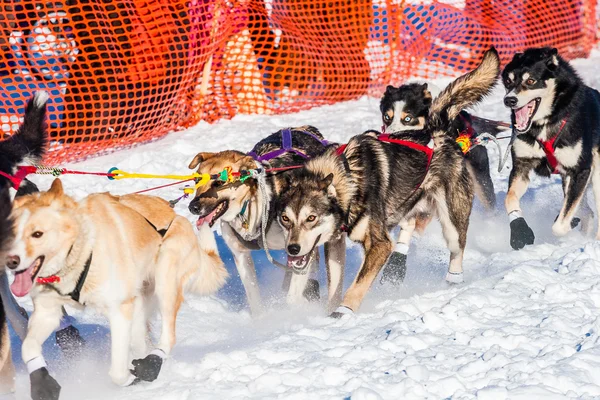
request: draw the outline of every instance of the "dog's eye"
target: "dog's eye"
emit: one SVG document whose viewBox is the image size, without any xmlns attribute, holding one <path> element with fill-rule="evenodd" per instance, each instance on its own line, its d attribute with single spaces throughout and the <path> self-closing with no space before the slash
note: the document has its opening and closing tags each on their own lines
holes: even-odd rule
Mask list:
<svg viewBox="0 0 600 400">
<path fill-rule="evenodd" d="M 388 114 L 384 114 L 383 118 L 385 122 L 390 122 L 391 120 L 390 116 Z"/>
<path fill-rule="evenodd" d="M 526 85 L 530 86 L 536 83 L 536 80 L 532 78 L 530 78 L 526 80 Z"/>
<path fill-rule="evenodd" d="M 505 85 L 509 85 L 513 82 L 512 81 L 511 79 L 507 77 L 504 81 Z"/>
<path fill-rule="evenodd" d="M 281 218 L 281 220 L 285 222 L 289 222 L 289 219 L 286 215 L 282 215 Z"/>
<path fill-rule="evenodd" d="M 35 231 L 32 235 L 33 238 L 39 238 L 43 236 L 43 232 L 39 231 Z"/>
<path fill-rule="evenodd" d="M 411 116 L 407 116 L 405 117 L 404 117 L 403 121 L 408 123 L 412 121 L 412 117 Z"/>
<path fill-rule="evenodd" d="M 312 222 L 315 221 L 316 217 L 315 215 L 310 215 L 307 219 L 308 222 Z"/>
</svg>

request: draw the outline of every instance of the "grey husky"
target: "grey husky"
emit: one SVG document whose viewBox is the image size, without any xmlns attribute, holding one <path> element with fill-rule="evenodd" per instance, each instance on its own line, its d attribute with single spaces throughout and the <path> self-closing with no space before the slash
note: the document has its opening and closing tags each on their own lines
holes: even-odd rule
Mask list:
<svg viewBox="0 0 600 400">
<path fill-rule="evenodd" d="M 307 162 L 305 167 L 289 174 L 287 188 L 282 192 L 279 202 L 278 221 L 284 230 L 288 252 L 293 248 L 296 255 L 308 254 L 317 246 L 336 239 L 345 231 L 351 240 L 359 242 L 364 247 L 365 258 L 355 280 L 347 291 L 340 306 L 331 316 L 336 317 L 356 311 L 373 282 L 394 248 L 388 231 L 399 224 L 409 238 L 415 226 L 415 218 L 420 212 L 436 215 L 440 220 L 450 253 L 449 270 L 446 279 L 451 282 L 462 282 L 462 262 L 474 194 L 473 183 L 464 161 L 464 156 L 450 131 L 452 123 L 463 109 L 480 101 L 495 85 L 499 72 L 499 57 L 494 48 L 486 52 L 480 64 L 476 69 L 454 81 L 433 101 L 429 111 L 428 123 L 417 137 L 413 131 L 410 136 L 392 135 L 384 139 L 371 132 L 353 137 L 348 144 L 337 149 L 329 149 L 323 154 Z M 427 142 L 433 138 L 433 158 L 417 141 Z"/>
<path fill-rule="evenodd" d="M 269 249 L 284 249 L 285 243 L 279 224 L 273 223 L 278 196 L 286 182 L 285 177 L 290 171 L 282 170 L 269 173 L 264 182 L 264 192 L 260 188 L 260 182 L 254 178 L 245 180 L 243 184 L 225 184 L 217 182 L 199 188 L 189 207 L 191 213 L 199 216 L 198 224 L 207 223 L 211 226 L 220 220 L 223 237 L 232 253 L 244 287 L 252 314 L 260 314 L 263 308 L 251 251 L 265 248 L 265 243 Z M 323 153 L 329 145 L 318 130 L 311 125 L 280 130 L 261 140 L 248 154 L 237 151 L 225 151 L 217 153 L 199 153 L 188 166 L 200 173 L 217 174 L 227 167 L 231 167 L 233 172 L 256 169 L 283 168 L 302 165 L 309 159 Z M 309 253 L 299 254 L 293 245 L 287 249 L 288 258 L 284 288 L 287 292 L 287 302 L 291 304 L 302 303 L 305 299 L 313 301 L 319 298 L 318 281 L 310 278 L 317 272 L 319 261 L 317 249 Z M 343 267 L 345 259 L 345 238 L 340 238 L 325 245 L 325 255 L 327 268 L 337 271 Z M 341 300 L 341 282 L 330 281 L 329 310 L 335 309 Z M 263 242 L 261 231 L 266 230 L 266 243 Z M 269 205 L 266 215 L 265 202 Z"/>
</svg>

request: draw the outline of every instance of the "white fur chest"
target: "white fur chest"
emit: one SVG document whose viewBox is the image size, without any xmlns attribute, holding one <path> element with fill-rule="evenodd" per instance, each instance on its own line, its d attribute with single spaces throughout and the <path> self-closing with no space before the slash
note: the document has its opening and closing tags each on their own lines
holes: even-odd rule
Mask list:
<svg viewBox="0 0 600 400">
<path fill-rule="evenodd" d="M 547 157 L 543 149 L 538 142 L 534 142 L 532 145 L 518 138 L 513 142 L 513 149 L 515 154 L 517 158 L 542 158 Z"/>
</svg>

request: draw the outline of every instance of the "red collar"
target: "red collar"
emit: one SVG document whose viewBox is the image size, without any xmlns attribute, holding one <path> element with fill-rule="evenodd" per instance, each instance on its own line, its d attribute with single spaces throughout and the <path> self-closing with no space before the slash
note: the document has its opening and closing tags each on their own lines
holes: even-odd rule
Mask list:
<svg viewBox="0 0 600 400">
<path fill-rule="evenodd" d="M 19 166 L 14 176 L 0 171 L 0 175 L 8 179 L 12 183 L 12 187 L 16 190 L 18 190 L 22 182 L 26 177 L 28 175 L 36 172 L 37 168 L 33 166 Z"/>
<path fill-rule="evenodd" d="M 46 284 L 51 284 L 60 282 L 60 277 L 55 275 L 50 275 L 52 276 L 44 277 L 40 277 L 36 278 L 36 282 L 39 284 L 45 285 Z"/>
<path fill-rule="evenodd" d="M 546 158 L 552 170 L 552 173 L 555 174 L 559 173 L 558 170 L 559 163 L 555 155 L 555 143 L 567 122 L 566 118 L 561 121 L 561 123 L 558 132 L 552 139 L 545 141 L 540 139 L 536 139 L 546 154 Z"/>
</svg>

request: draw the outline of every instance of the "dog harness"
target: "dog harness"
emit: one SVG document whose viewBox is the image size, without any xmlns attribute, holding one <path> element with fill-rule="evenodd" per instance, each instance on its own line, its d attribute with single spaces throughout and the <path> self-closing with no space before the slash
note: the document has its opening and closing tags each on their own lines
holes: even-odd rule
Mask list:
<svg viewBox="0 0 600 400">
<path fill-rule="evenodd" d="M 71 292 L 66 295 L 76 302 L 80 303 L 80 296 L 92 262 L 93 253 L 90 254 L 79 277 L 75 287 Z M 52 284 L 60 282 L 61 278 L 56 275 L 52 275 L 47 277 L 40 277 L 36 278 L 36 283 L 48 286 L 54 290 L 61 295 L 65 296 L 54 286 Z M 69 252 L 72 250 L 72 246 Z"/>
<path fill-rule="evenodd" d="M 429 168 L 433 155 L 434 151 L 429 147 L 421 144 L 406 140 L 392 138 L 389 134 L 380 134 L 375 131 L 368 131 L 371 132 L 375 132 L 378 134 L 377 139 L 382 142 L 395 144 L 413 149 L 424 153 L 427 157 L 427 171 Z M 344 154 L 347 144 L 342 144 L 337 148 L 336 153 L 339 156 L 343 157 L 345 165 L 347 164 L 347 160 Z M 349 170 L 349 166 L 345 169 Z"/>
<path fill-rule="evenodd" d="M 311 158 L 309 156 L 302 152 L 293 148 L 292 145 L 292 132 L 291 128 L 286 128 L 281 131 L 281 148 L 276 150 L 272 151 L 260 156 L 256 154 L 256 152 L 252 151 L 247 154 L 255 160 L 259 162 L 268 161 L 281 155 L 287 153 L 292 153 L 300 156 L 305 159 Z M 301 130 L 297 130 L 300 132 L 313 138 L 325 147 L 330 143 L 328 141 L 320 139 L 315 135 L 307 131 Z"/>
<path fill-rule="evenodd" d="M 19 166 L 15 175 L 10 175 L 0 170 L 0 176 L 7 178 L 11 182 L 12 186 L 15 190 L 18 190 L 21 184 L 29 174 L 33 174 L 37 171 L 37 167 L 31 166 Z"/>
<path fill-rule="evenodd" d="M 61 295 L 70 297 L 76 302 L 80 303 L 80 295 L 89 272 L 92 261 L 93 252 L 90 254 L 78 279 L 75 287 L 69 294 L 64 295 L 52 284 L 61 282 L 61 277 L 57 275 L 53 275 L 46 277 L 36 277 L 36 283 L 48 286 Z M 151 227 L 155 229 L 158 234 L 162 237 L 164 237 L 171 224 L 166 228 L 160 230 L 146 218 L 144 218 Z M 71 246 L 69 253 L 71 252 L 73 247 Z"/>
<path fill-rule="evenodd" d="M 377 139 L 382 142 L 394 144 L 410 148 L 411 149 L 422 152 L 427 156 L 427 162 L 425 176 L 427 175 L 434 153 L 433 149 L 427 146 L 407 140 L 397 139 L 392 138 L 389 134 L 381 134 L 376 131 L 367 131 L 366 134 L 371 132 L 377 134 Z M 350 170 L 349 164 L 345 155 L 345 151 L 347 147 L 347 144 L 342 144 L 336 149 L 336 153 L 343 161 L 346 171 L 349 172 Z M 349 210 L 347 210 L 345 218 L 345 222 L 340 229 L 343 232 L 350 232 L 349 223 L 348 225 Z M 419 189 L 425 178 L 415 187 L 413 193 Z"/>
<path fill-rule="evenodd" d="M 553 175 L 559 173 L 558 169 L 559 163 L 555 155 L 555 143 L 562 131 L 567 121 L 565 117 L 561 122 L 557 135 L 553 138 L 549 140 L 545 141 L 540 139 L 536 139 L 538 143 L 544 151 L 547 160 L 552 170 Z"/>
</svg>

